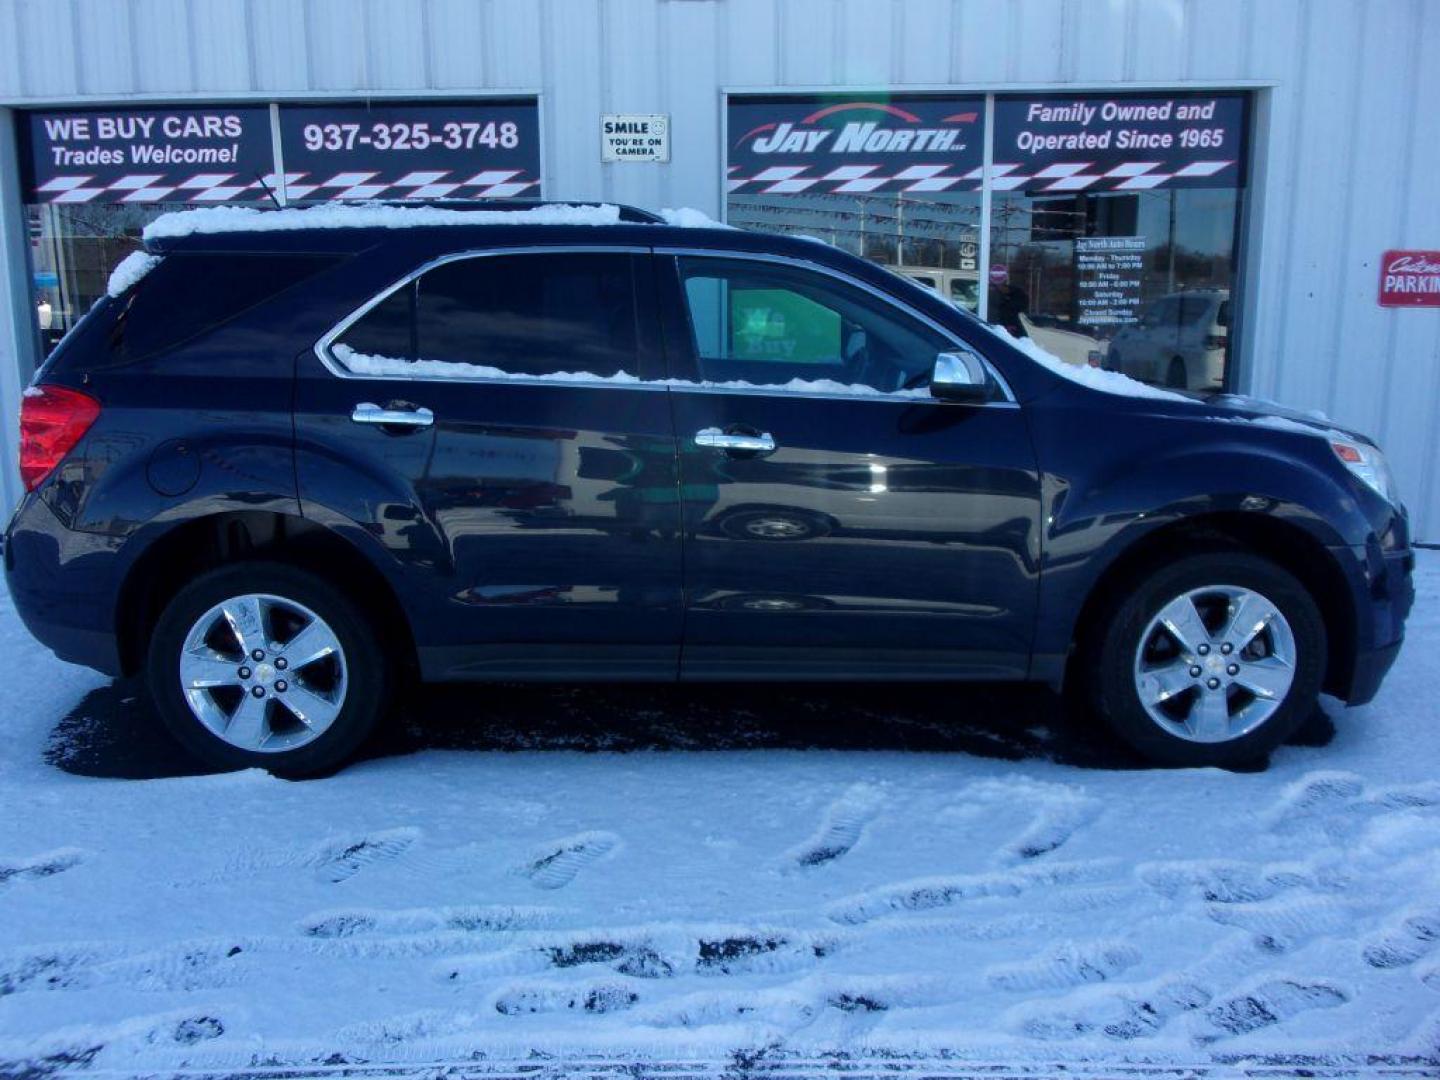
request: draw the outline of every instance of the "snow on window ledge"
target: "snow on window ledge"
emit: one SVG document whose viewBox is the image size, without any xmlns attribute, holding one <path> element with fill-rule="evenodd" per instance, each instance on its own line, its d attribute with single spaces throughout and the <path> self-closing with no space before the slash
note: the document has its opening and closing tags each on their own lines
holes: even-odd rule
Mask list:
<svg viewBox="0 0 1440 1080">
<path fill-rule="evenodd" d="M 121 296 L 124 292 L 137 283 L 161 261 L 161 257 L 137 250 L 126 256 L 115 268 L 112 272 L 107 285 L 107 294 L 113 298 Z"/>
<path fill-rule="evenodd" d="M 484 380 L 531 384 L 552 383 L 745 391 L 757 391 L 908 400 L 934 400 L 927 388 L 885 392 L 863 384 L 849 384 L 827 379 L 792 379 L 785 383 L 759 384 L 743 381 L 697 381 L 677 379 L 645 380 L 624 371 L 605 376 L 587 372 L 558 372 L 541 375 L 516 374 L 488 365 L 421 359 L 412 361 L 399 358 L 361 353 L 342 343 L 334 343 L 330 349 L 332 358 L 352 374 L 374 377 L 425 377 L 440 380 Z"/>
</svg>

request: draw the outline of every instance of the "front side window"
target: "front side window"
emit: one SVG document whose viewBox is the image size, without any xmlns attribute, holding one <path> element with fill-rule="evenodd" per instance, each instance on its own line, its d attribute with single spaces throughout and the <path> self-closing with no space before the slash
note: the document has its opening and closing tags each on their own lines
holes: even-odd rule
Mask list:
<svg viewBox="0 0 1440 1080">
<path fill-rule="evenodd" d="M 607 378 L 638 375 L 635 296 L 631 258 L 629 254 L 556 252 L 470 257 L 439 264 L 376 304 L 336 339 L 335 356 L 352 369 L 371 374 L 481 375 L 494 377 L 541 378 L 560 376 Z"/>
<path fill-rule="evenodd" d="M 699 378 L 708 383 L 734 382 L 806 390 L 821 382 L 888 393 L 925 386 L 937 354 L 952 347 L 941 334 L 862 290 L 808 270 L 741 259 L 682 257 L 679 264 Z"/>
</svg>

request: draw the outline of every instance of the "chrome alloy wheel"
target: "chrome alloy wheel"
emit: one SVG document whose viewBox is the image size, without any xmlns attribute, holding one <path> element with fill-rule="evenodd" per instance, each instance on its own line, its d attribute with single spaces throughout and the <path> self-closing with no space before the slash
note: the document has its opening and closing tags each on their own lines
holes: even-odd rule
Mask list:
<svg viewBox="0 0 1440 1080">
<path fill-rule="evenodd" d="M 192 713 L 212 733 L 234 747 L 250 752 L 269 753 L 293 750 L 312 742 L 331 726 L 343 706 L 348 683 L 344 653 L 336 633 L 315 612 L 294 601 L 267 593 L 235 596 L 212 607 L 195 622 L 186 636 L 178 666 L 181 688 Z"/>
<path fill-rule="evenodd" d="M 1291 626 L 1275 604 L 1256 591 L 1226 584 L 1193 589 L 1165 604 L 1150 621 L 1140 639 L 1134 662 L 1134 681 L 1138 699 L 1151 719 L 1169 734 L 1191 742 L 1216 743 L 1238 739 L 1259 727 L 1281 707 L 1295 678 L 1296 646 Z"/>
<path fill-rule="evenodd" d="M 809 524 L 798 518 L 779 515 L 773 515 L 753 518 L 745 522 L 743 527 L 746 532 L 756 537 L 764 539 L 793 539 L 806 536 L 813 531 Z"/>
</svg>

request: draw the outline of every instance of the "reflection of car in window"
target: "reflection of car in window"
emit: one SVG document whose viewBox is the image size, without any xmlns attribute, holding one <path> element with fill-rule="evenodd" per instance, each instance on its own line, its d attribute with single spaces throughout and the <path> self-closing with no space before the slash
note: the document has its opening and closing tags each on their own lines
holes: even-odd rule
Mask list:
<svg viewBox="0 0 1440 1080">
<path fill-rule="evenodd" d="M 1167 295 L 1142 308 L 1138 322 L 1120 328 L 1112 339 L 1104 367 L 1153 384 L 1189 390 L 1217 390 L 1223 387 L 1228 351 L 1228 331 L 1230 320 L 1229 290 L 1194 290 Z"/>
<path fill-rule="evenodd" d="M 914 266 L 896 266 L 889 269 L 936 291 L 942 296 L 973 313 L 978 309 L 979 290 L 978 273 L 974 270 L 959 270 L 946 268 Z"/>
</svg>

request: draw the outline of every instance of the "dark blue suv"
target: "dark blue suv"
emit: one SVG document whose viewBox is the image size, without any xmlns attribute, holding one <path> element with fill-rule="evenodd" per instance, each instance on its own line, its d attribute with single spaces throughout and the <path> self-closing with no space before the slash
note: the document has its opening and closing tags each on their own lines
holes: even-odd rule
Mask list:
<svg viewBox="0 0 1440 1080">
<path fill-rule="evenodd" d="M 209 209 L 160 218 L 103 299 L 57 349 L 24 397 L 21 458 L 27 492 L 6 531 L 3 557 L 13 599 L 31 631 L 61 657 L 112 674 L 142 673 L 174 735 L 208 764 L 304 775 L 334 767 L 362 742 L 405 680 L 1071 680 L 1128 742 L 1161 762 L 1201 766 L 1261 759 L 1311 711 L 1322 688 L 1354 704 L 1369 700 L 1398 651 L 1412 595 L 1408 526 L 1379 449 L 1365 437 L 1249 400 L 1165 392 L 1092 368 L 1074 368 L 993 330 L 916 284 L 818 242 L 678 224 L 614 206 L 506 206 L 482 210 L 377 205 L 276 211 Z"/>
</svg>

